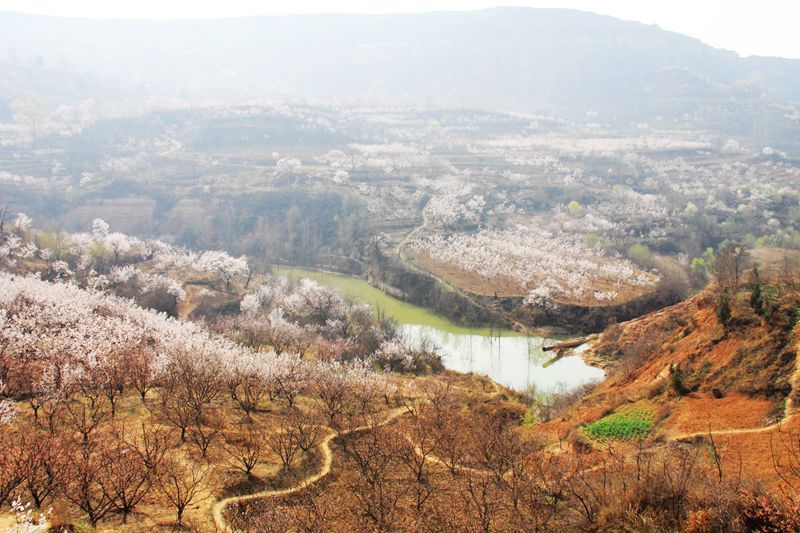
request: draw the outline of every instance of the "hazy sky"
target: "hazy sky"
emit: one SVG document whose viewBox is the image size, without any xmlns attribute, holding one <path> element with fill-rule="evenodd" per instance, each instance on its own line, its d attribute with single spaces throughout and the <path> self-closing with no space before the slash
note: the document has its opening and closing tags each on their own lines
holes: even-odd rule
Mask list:
<svg viewBox="0 0 800 533">
<path fill-rule="evenodd" d="M 207 18 L 254 15 L 276 15 L 331 12 L 350 13 L 406 13 L 445 10 L 466 10 L 507 5 L 574 8 L 643 22 L 696 37 L 711 45 L 736 51 L 743 55 L 771 55 L 800 58 L 800 32 L 796 29 L 800 14 L 800 0 L 532 0 L 524 1 L 460 0 L 293 0 L 289 1 L 269 0 L 0 0 L 0 10 L 67 16 L 103 18 Z"/>
</svg>

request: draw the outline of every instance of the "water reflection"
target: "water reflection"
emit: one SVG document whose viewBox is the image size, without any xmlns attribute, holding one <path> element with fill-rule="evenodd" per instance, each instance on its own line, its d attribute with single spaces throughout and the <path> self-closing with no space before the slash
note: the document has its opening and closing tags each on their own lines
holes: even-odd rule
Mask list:
<svg viewBox="0 0 800 533">
<path fill-rule="evenodd" d="M 585 383 L 602 379 L 604 375 L 603 370 L 585 364 L 579 356 L 564 357 L 545 367 L 544 365 L 553 355 L 542 351 L 543 337 L 500 336 L 452 333 L 434 327 L 412 324 L 403 324 L 400 329 L 408 340 L 415 343 L 425 340 L 432 341 L 442 355 L 444 365 L 449 369 L 464 372 L 472 372 L 484 375 L 510 388 L 522 391 L 527 390 L 530 385 L 535 385 L 537 390 L 550 392 L 563 388 L 570 389 Z"/>
<path fill-rule="evenodd" d="M 295 268 L 275 268 L 274 273 L 295 279 L 309 278 L 336 289 L 348 300 L 371 305 L 376 312 L 395 321 L 408 340 L 415 342 L 425 339 L 432 341 L 442 355 L 445 366 L 453 370 L 483 374 L 506 386 L 524 392 L 532 383 L 540 391 L 550 391 L 573 388 L 587 382 L 604 378 L 603 371 L 585 364 L 579 356 L 565 357 L 550 365 L 544 366 L 553 354 L 542 351 L 543 338 L 521 336 L 511 331 L 486 328 L 470 328 L 459 326 L 425 308 L 395 299 L 360 279 L 329 273 L 312 271 Z"/>
</svg>

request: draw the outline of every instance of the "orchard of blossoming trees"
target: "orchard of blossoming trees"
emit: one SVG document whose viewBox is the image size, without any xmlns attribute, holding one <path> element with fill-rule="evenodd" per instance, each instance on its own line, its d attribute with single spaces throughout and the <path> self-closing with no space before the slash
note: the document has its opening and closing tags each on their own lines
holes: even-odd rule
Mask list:
<svg viewBox="0 0 800 533">
<path fill-rule="evenodd" d="M 285 264 L 321 267 L 391 285 L 419 304 L 448 301 L 447 295 L 432 299 L 398 268 L 433 275 L 468 293 L 527 295 L 531 290 L 551 296 L 527 299 L 528 304 L 556 299 L 599 309 L 653 298 L 652 284 L 623 283 L 619 273 L 609 272 L 571 282 L 551 278 L 546 260 L 540 276 L 513 279 L 486 265 L 433 262 L 427 253 L 410 253 L 412 241 L 452 239 L 463 248 L 479 239 L 466 236 L 482 230 L 504 236 L 521 225 L 558 242 L 544 243 L 557 253 L 564 247 L 598 257 L 598 269 L 608 269 L 624 257 L 652 281 L 666 279 L 680 298 L 703 286 L 709 278 L 691 269 L 692 260 L 732 239 L 749 246 L 800 247 L 796 184 L 800 174 L 790 143 L 767 146 L 769 135 L 748 136 L 694 127 L 692 115 L 668 124 L 657 120 L 622 128 L 611 119 L 590 111 L 583 120 L 544 115 L 429 108 L 406 108 L 307 102 L 253 100 L 192 106 L 167 101 L 141 107 L 142 116 L 122 105 L 95 110 L 86 102 L 52 111 L 34 149 L 22 123 L 0 128 L 0 143 L 6 142 L 0 181 L 12 204 L 45 227 L 86 228 L 94 215 L 108 220 L 116 231 L 98 227 L 99 233 L 73 233 L 69 253 L 63 238 L 49 237 L 43 248 L 67 264 L 54 265 L 50 277 L 84 276 L 92 270 L 107 277 L 109 267 L 138 263 L 137 254 L 157 261 L 155 271 L 204 273 L 226 288 L 266 265 Z M 92 143 L 97 121 L 118 134 L 107 152 L 93 154 L 91 161 L 79 166 L 73 153 Z M 156 252 L 158 241 L 122 239 L 121 233 L 158 236 L 181 245 Z M 167 310 L 177 297 L 160 289 L 143 304 Z M 0 253 L 31 254 L 37 251 L 14 241 L 0 244 Z M 796 105 L 773 111 L 789 124 L 798 125 Z M 587 269 L 570 255 L 562 258 L 569 277 Z M 53 210 L 30 200 L 41 197 L 45 189 L 53 192 Z M 457 310 L 465 321 L 475 314 L 444 302 L 438 311 Z M 128 130 L 134 115 L 141 129 Z M 498 261 L 519 264 L 511 255 Z M 386 261 L 400 263 L 386 270 Z"/>
<path fill-rule="evenodd" d="M 721 469 L 715 443 L 625 447 L 587 442 L 576 425 L 596 416 L 581 412 L 574 422 L 556 417 L 581 394 L 521 397 L 479 378 L 441 372 L 437 355 L 405 343 L 390 323 L 311 280 L 295 282 L 266 274 L 273 265 L 310 265 L 369 279 L 377 286 L 468 322 L 510 317 L 512 322 L 600 328 L 601 321 L 577 323 L 575 307 L 598 313 L 648 299 L 672 285 L 672 301 L 708 283 L 728 240 L 752 247 L 800 247 L 799 171 L 796 132 L 800 113 L 794 104 L 767 110 L 782 126 L 770 129 L 764 120 L 723 132 L 699 113 L 625 126 L 591 109 L 583 120 L 533 114 L 283 100 L 222 103 L 80 101 L 48 107 L 34 94 L 9 100 L 12 123 L 0 121 L 0 367 L 0 525 L 10 510 L 22 530 L 100 527 L 136 530 L 401 531 L 798 530 L 798 508 L 776 503 Z M 652 387 L 676 403 L 692 371 L 672 368 L 668 390 Z M 519 421 L 546 412 L 555 420 L 552 439 Z M 638 341 L 623 365 L 651 352 Z M 796 443 L 787 444 L 790 468 L 798 472 Z M 711 405 L 742 400 L 726 390 Z M 464 302 L 501 313 L 496 318 L 470 308 Z M 613 396 L 601 400 L 603 410 L 616 406 Z"/>
<path fill-rule="evenodd" d="M 319 358 L 326 359 L 370 361 L 383 368 L 404 372 L 423 373 L 441 368 L 438 358 L 421 347 L 409 346 L 399 337 L 391 323 L 374 319 L 374 311 L 368 306 L 347 304 L 336 291 L 309 279 L 302 279 L 293 287 L 282 277 L 268 277 L 263 284 L 242 297 L 240 305 L 242 313 L 234 317 L 224 317 L 212 323 L 212 327 L 244 345 L 256 348 L 267 344 L 276 350 L 303 354 L 313 347 Z"/>
<path fill-rule="evenodd" d="M 197 472 L 218 467 L 213 461 L 235 464 L 245 461 L 247 475 L 268 460 L 266 448 L 262 459 L 251 457 L 257 442 L 270 438 L 263 424 L 291 422 L 310 406 L 298 407 L 298 397 L 318 396 L 320 414 L 332 428 L 359 422 L 358 418 L 371 409 L 375 400 L 392 395 L 391 378 L 374 369 L 370 358 L 342 360 L 334 350 L 327 358 L 310 360 L 290 351 L 279 353 L 246 347 L 198 327 L 136 306 L 131 301 L 64 282 L 50 282 L 18 274 L 0 273 L 0 365 L 2 436 L 0 495 L 5 503 L 17 495 L 41 505 L 53 502 L 83 512 L 90 523 L 96 524 L 112 513 L 124 520 L 141 505 L 148 505 L 161 494 L 176 506 L 178 520 L 193 496 L 208 498 L 211 487 L 198 488 L 211 480 Z M 342 301 L 307 283 L 294 296 L 293 313 L 311 316 L 332 328 L 331 321 L 343 316 Z M 285 468 L 295 468 L 302 442 L 282 443 L 279 454 Z M 236 429 L 236 409 L 249 421 L 245 430 Z M 386 348 L 382 357 L 402 358 L 401 348 Z M 274 311 L 270 332 L 282 328 Z M 276 415 L 263 420 L 267 404 Z M 312 411 L 302 415 L 313 420 Z"/>
<path fill-rule="evenodd" d="M 75 280 L 85 287 L 133 299 L 142 305 L 174 315 L 187 296 L 183 283 L 196 276 L 209 276 L 218 283 L 219 291 L 228 291 L 234 278 L 243 281 L 246 290 L 252 274 L 245 257 L 234 258 L 223 252 L 215 251 L 197 252 L 181 250 L 159 241 L 141 240 L 116 232 L 110 234 L 108 225 L 101 219 L 94 219 L 92 234 L 58 234 L 54 237 L 34 230 L 28 217 L 20 213 L 12 224 L 13 234 L 4 235 L 4 255 L 7 266 L 21 272 L 36 270 L 47 280 Z M 370 308 L 349 305 L 333 290 L 306 279 L 290 287 L 286 278 L 267 277 L 256 289 L 243 295 L 240 307 L 243 314 L 236 317 L 218 320 L 216 316 L 206 316 L 222 333 L 256 349 L 268 344 L 278 352 L 305 353 L 312 344 L 321 342 L 339 357 L 368 359 L 381 351 L 381 345 L 396 343 L 396 334 L 390 325 L 376 321 Z M 415 350 L 400 344 L 406 352 L 384 351 L 395 355 L 378 361 L 384 366 L 400 370 L 419 370 L 433 362 L 422 350 Z M 63 259 L 56 259 L 53 247 Z"/>
<path fill-rule="evenodd" d="M 88 287 L 113 290 L 117 294 L 137 299 L 148 306 L 175 314 L 178 303 L 184 300 L 186 293 L 180 281 L 162 272 L 173 271 L 177 277 L 188 274 L 209 275 L 227 289 L 234 278 L 249 280 L 251 273 L 246 257 L 235 258 L 222 251 L 193 252 L 177 248 L 158 240 L 144 240 L 117 232 L 110 232 L 108 224 L 101 219 L 94 219 L 91 233 L 44 233 L 32 227 L 32 220 L 23 213 L 19 213 L 12 223 L 11 232 L 2 233 L 0 244 L 0 257 L 5 267 L 26 272 L 30 262 L 47 279 L 74 279 Z"/>
<path fill-rule="evenodd" d="M 656 275 L 644 271 L 626 259 L 608 256 L 602 249 L 586 246 L 581 240 L 554 236 L 523 227 L 500 231 L 483 230 L 477 233 L 430 237 L 414 243 L 415 248 L 424 253 L 434 262 L 453 266 L 463 271 L 476 274 L 487 280 L 499 280 L 494 290 L 507 291 L 510 283 L 533 304 L 549 306 L 556 302 L 596 301 L 601 302 L 615 301 L 621 291 L 643 291 L 655 284 L 658 279 Z"/>
<path fill-rule="evenodd" d="M 648 501 L 639 512 L 678 526 L 694 514 L 724 507 L 726 513 L 709 514 L 706 524 L 740 523 L 759 512 L 778 512 L 777 503 L 746 490 L 708 465 L 705 447 L 685 445 L 633 452 L 635 461 L 613 449 L 598 456 L 555 451 L 525 434 L 519 424 L 525 406 L 504 392 L 479 393 L 491 385 L 473 377 L 409 378 L 377 370 L 372 361 L 405 361 L 409 356 L 395 338 L 381 344 L 373 359 L 337 357 L 338 348 L 305 355 L 257 350 L 102 292 L 16 274 L 0 273 L 0 370 L 3 388 L 0 411 L 0 504 L 9 506 L 21 527 L 125 527 L 134 530 L 315 530 L 542 530 L 632 527 L 637 523 L 628 510 L 633 501 Z M 286 313 L 327 330 L 355 327 L 338 297 L 308 281 L 290 292 L 277 279 L 242 298 L 243 318 L 231 331 L 234 338 L 268 308 L 267 322 L 278 321 L 283 303 Z"/>
<path fill-rule="evenodd" d="M 2 234 L 4 268 L 10 272 L 0 272 L 0 423 L 3 427 L 0 460 L 0 505 L 12 503 L 19 520 L 34 520 L 25 501 L 39 509 L 48 504 L 56 510 L 40 516 L 65 524 L 82 516 L 93 525 L 118 518 L 125 522 L 142 507 L 155 508 L 160 517 L 171 507 L 179 525 L 190 505 L 219 497 L 242 481 L 236 469 L 252 480 L 276 463 L 294 477 L 314 462 L 318 438 L 327 427 L 341 431 L 358 425 L 392 398 L 396 380 L 386 370 L 422 373 L 441 367 L 436 355 L 405 345 L 389 324 L 377 321 L 369 308 L 348 304 L 334 291 L 307 279 L 291 285 L 285 278 L 261 277 L 258 286 L 241 296 L 241 313 L 233 317 L 207 316 L 214 331 L 138 306 L 133 300 L 153 303 L 146 298 L 156 291 L 171 298 L 173 307 L 186 302 L 186 288 L 166 272 L 211 279 L 221 293 L 247 285 L 251 274 L 245 258 L 235 259 L 222 252 L 185 252 L 158 241 L 145 241 L 114 232 L 100 219 L 94 220 L 91 234 L 45 234 L 32 228 L 31 219 L 20 213 Z M 210 519 L 209 513 L 199 513 L 201 522 Z"/>
</svg>

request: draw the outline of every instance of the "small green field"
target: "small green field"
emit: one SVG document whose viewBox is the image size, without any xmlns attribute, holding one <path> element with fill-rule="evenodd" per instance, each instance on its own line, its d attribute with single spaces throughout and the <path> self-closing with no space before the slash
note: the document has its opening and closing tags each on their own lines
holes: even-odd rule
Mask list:
<svg viewBox="0 0 800 533">
<path fill-rule="evenodd" d="M 650 432 L 653 426 L 654 414 L 650 409 L 639 407 L 634 407 L 618 413 L 611 414 L 589 425 L 583 427 L 583 431 L 592 438 L 598 440 L 640 440 L 645 438 Z"/>
</svg>

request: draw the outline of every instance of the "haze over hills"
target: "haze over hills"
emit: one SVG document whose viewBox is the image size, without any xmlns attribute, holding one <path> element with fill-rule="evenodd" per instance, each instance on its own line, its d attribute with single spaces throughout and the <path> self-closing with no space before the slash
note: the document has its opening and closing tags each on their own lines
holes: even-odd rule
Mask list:
<svg viewBox="0 0 800 533">
<path fill-rule="evenodd" d="M 0 531 L 612 531 L 703 532 L 800 531 L 800 60 L 743 57 L 658 28 L 578 11 L 498 8 L 484 11 L 383 16 L 337 15 L 165 21 L 57 18 L 0 12 Z M 757 4 L 769 28 L 738 35 L 786 38 L 790 10 Z M 692 6 L 690 21 L 731 31 L 730 20 Z M 180 5 L 193 14 L 201 0 L 152 5 L 155 18 Z M 98 15 L 98 1 L 84 0 L 89 16 Z M 76 13 L 82 0 L 70 0 L 63 12 Z M 687 12 L 669 2 L 671 20 Z"/>
<path fill-rule="evenodd" d="M 501 8 L 484 11 L 394 15 L 317 15 L 169 21 L 89 20 L 0 13 L 0 60 L 9 63 L 0 76 L 26 78 L 32 86 L 43 73 L 83 73 L 84 82 L 71 84 L 71 93 L 90 97 L 97 79 L 112 81 L 132 95 L 192 98 L 225 98 L 278 97 L 361 100 L 408 105 L 435 105 L 546 113 L 572 118 L 589 117 L 606 123 L 640 121 L 658 117 L 687 119 L 747 133 L 759 128 L 752 116 L 772 115 L 771 103 L 800 100 L 800 60 L 755 57 L 743 58 L 732 52 L 715 49 L 695 39 L 642 24 L 573 10 Z M 0 96 L 10 98 L 25 85 L 0 79 Z"/>
</svg>

